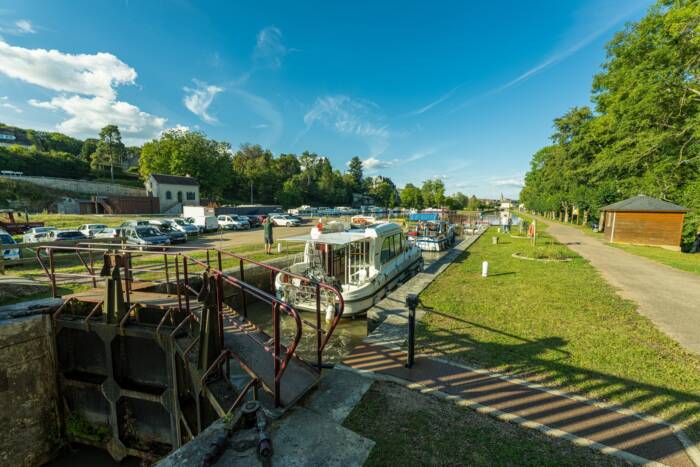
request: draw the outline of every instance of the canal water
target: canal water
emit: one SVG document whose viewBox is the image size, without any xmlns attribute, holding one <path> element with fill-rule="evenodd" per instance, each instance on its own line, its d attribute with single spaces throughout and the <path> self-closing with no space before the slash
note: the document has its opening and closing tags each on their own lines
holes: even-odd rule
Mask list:
<svg viewBox="0 0 700 467">
<path fill-rule="evenodd" d="M 502 218 L 501 213 L 497 212 L 490 212 L 482 215 L 482 220 L 488 221 L 490 225 L 494 226 L 498 226 L 502 225 Z M 515 214 L 509 213 L 512 220 L 512 225 L 516 226 L 521 224 L 522 220 L 520 217 Z"/>
<path fill-rule="evenodd" d="M 365 316 L 353 319 L 349 318 L 342 318 L 336 328 L 323 353 L 324 363 L 338 363 L 367 335 L 367 325 Z M 302 323 L 302 336 L 296 351 L 306 362 L 316 362 L 316 349 L 317 341 L 315 331 L 310 327 Z M 267 334 L 272 335 L 272 319 L 270 305 L 259 302 L 248 306 L 248 314 L 250 319 L 264 330 Z M 281 321 L 281 329 L 282 341 L 286 345 L 292 340 L 296 327 L 293 319 L 283 314 Z M 300 311 L 301 318 L 312 323 L 316 323 L 316 316 L 314 312 Z M 322 317 L 322 328 L 327 329 L 330 323 L 326 323 Z"/>
</svg>

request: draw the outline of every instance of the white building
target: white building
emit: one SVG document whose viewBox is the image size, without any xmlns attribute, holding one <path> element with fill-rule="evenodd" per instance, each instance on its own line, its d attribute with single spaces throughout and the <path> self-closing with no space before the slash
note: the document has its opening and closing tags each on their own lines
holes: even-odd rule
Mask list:
<svg viewBox="0 0 700 467">
<path fill-rule="evenodd" d="M 182 206 L 187 205 L 199 206 L 200 202 L 199 185 L 197 180 L 189 176 L 180 176 L 160 174 L 151 174 L 145 184 L 148 195 L 159 198 L 161 212 L 182 213 Z"/>
</svg>

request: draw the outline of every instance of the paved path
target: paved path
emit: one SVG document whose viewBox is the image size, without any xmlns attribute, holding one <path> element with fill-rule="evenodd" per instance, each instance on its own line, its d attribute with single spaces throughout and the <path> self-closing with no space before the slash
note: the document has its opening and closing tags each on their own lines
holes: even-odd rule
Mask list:
<svg viewBox="0 0 700 467">
<path fill-rule="evenodd" d="M 686 348 L 700 355 L 700 276 L 673 268 L 629 253 L 617 248 L 609 246 L 577 229 L 550 221 L 547 231 L 558 240 L 571 248 L 589 261 L 618 292 L 622 297 L 636 302 L 639 306 L 639 312 L 650 319 L 657 327 Z"/>
</svg>

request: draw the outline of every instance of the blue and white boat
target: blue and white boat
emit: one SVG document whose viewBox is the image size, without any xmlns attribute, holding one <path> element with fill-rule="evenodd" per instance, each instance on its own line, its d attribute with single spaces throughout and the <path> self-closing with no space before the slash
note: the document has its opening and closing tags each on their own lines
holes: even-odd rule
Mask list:
<svg viewBox="0 0 700 467">
<path fill-rule="evenodd" d="M 409 220 L 410 225 L 407 238 L 410 244 L 414 245 L 424 251 L 442 251 L 447 249 L 455 243 L 456 235 L 454 226 L 448 222 L 440 219 L 438 213 L 417 213 L 410 215 Z"/>
</svg>

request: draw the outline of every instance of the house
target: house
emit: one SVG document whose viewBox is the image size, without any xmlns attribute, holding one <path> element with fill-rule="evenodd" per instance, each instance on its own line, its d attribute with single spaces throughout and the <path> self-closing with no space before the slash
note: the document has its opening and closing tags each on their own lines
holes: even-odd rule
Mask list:
<svg viewBox="0 0 700 467">
<path fill-rule="evenodd" d="M 199 185 L 198 181 L 190 176 L 180 176 L 161 174 L 151 174 L 145 183 L 145 187 L 148 195 L 159 198 L 160 207 L 160 211 L 176 214 L 181 213 L 183 205 L 200 205 L 200 200 Z"/>
<path fill-rule="evenodd" d="M 601 225 L 599 229 L 604 233 L 605 240 L 611 243 L 622 243 L 658 246 L 674 250 L 680 250 L 684 217 L 688 209 L 672 203 L 644 195 L 639 195 L 601 208 Z"/>
</svg>

